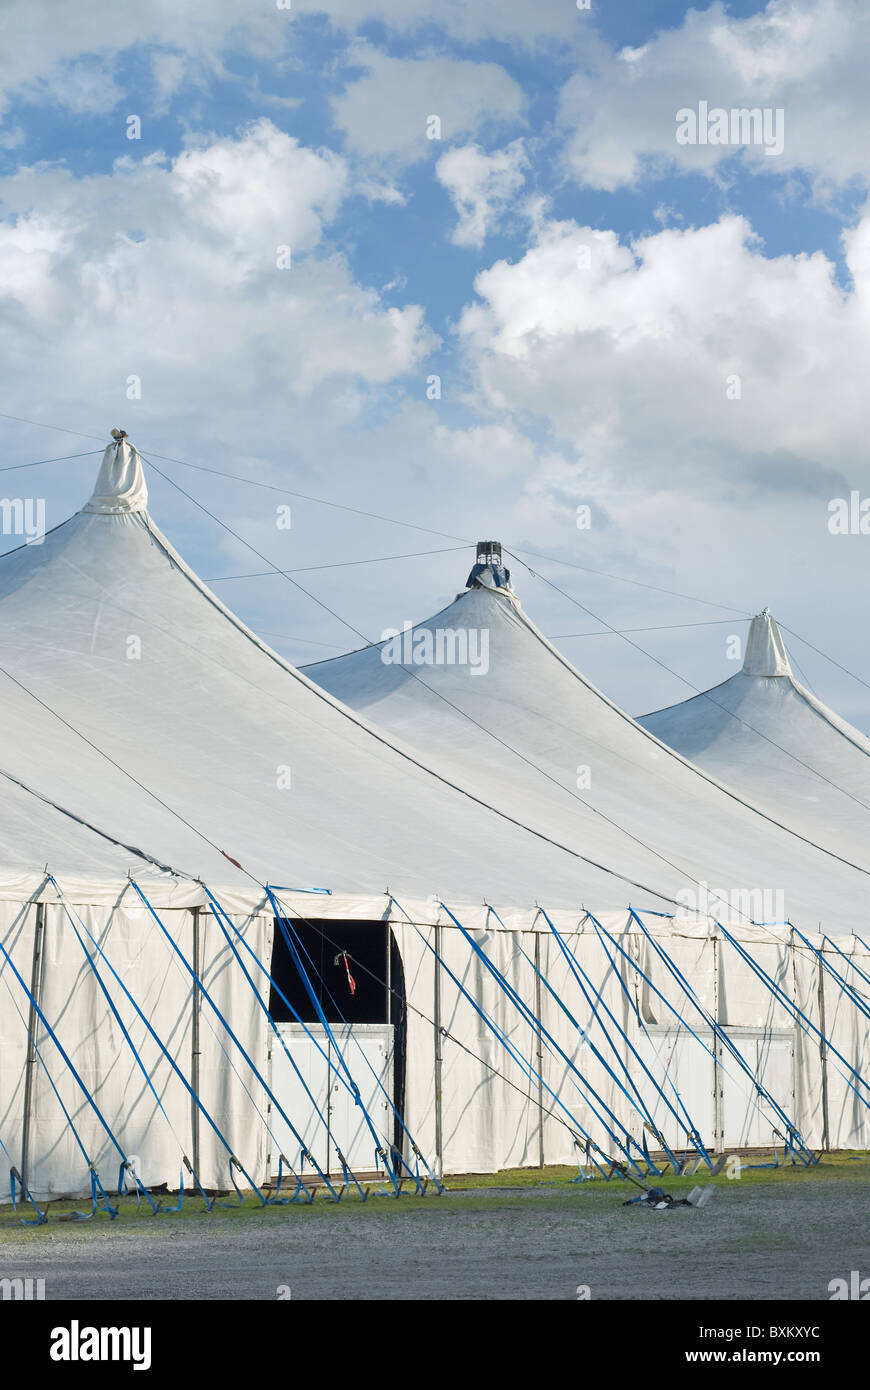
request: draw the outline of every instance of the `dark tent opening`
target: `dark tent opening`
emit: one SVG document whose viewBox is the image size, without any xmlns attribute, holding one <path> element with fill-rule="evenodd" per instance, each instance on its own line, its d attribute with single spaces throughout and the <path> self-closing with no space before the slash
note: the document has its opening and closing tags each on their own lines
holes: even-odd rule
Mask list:
<svg viewBox="0 0 870 1390">
<path fill-rule="evenodd" d="M 392 1023 L 394 1030 L 394 1104 L 399 1114 L 403 1114 L 405 1075 L 406 1019 L 405 985 L 401 956 L 390 928 L 383 922 L 324 920 L 293 921 L 291 936 L 319 1004 L 329 1024 Z M 271 970 L 272 978 L 295 1012 L 295 1016 L 275 987 L 270 990 L 269 1010 L 275 1022 L 292 1022 L 295 1018 L 307 1024 L 319 1023 L 318 1015 L 277 922 L 275 926 Z M 397 1121 L 394 1142 L 401 1148 L 401 1132 Z M 354 1060 L 352 1048 L 346 1057 L 353 1072 Z"/>
</svg>

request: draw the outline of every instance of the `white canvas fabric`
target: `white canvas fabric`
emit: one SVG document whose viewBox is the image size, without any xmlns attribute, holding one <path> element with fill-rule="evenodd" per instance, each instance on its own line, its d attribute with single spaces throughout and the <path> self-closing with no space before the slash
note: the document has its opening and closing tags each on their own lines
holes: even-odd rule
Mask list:
<svg viewBox="0 0 870 1390">
<path fill-rule="evenodd" d="M 501 931 L 493 919 L 473 936 L 541 1020 L 542 1104 L 536 1079 L 506 1049 L 459 988 L 459 981 L 527 1062 L 537 1064 L 537 1033 L 479 962 L 457 928 L 446 920 L 441 925 L 441 990 L 442 1119 L 444 1172 L 492 1171 L 509 1166 L 564 1163 L 584 1158 L 587 1136 L 606 1153 L 614 1153 L 613 1133 L 660 1147 L 630 1098 L 640 1101 L 669 1145 L 684 1150 L 690 1121 L 708 1149 L 783 1149 L 786 1126 L 777 1106 L 813 1149 L 821 1148 L 825 1137 L 823 1063 L 818 1035 L 820 983 L 825 994 L 825 1030 L 844 1061 L 830 1053 L 825 1064 L 829 1147 L 866 1147 L 870 1142 L 870 1113 L 847 1066 L 865 1075 L 869 1061 L 866 1019 L 821 966 L 816 955 L 784 929 L 745 928 L 730 922 L 726 928 L 806 1015 L 806 1030 L 796 1026 L 793 1011 L 775 999 L 713 922 L 644 920 L 644 924 L 690 983 L 704 1009 L 722 1022 L 739 1054 L 772 1098 L 759 1097 L 752 1080 L 721 1043 L 628 914 L 602 913 L 595 918 L 625 953 L 603 943 L 590 917 L 556 924 L 587 980 L 585 995 L 545 922 L 534 932 Z M 408 1122 L 427 1157 L 435 1155 L 434 927 L 396 926 L 408 985 Z M 850 963 L 844 963 L 827 944 L 824 955 L 855 985 L 870 964 L 867 948 L 848 937 L 837 942 Z M 540 971 L 574 1018 L 570 1020 L 548 989 L 535 990 L 534 938 L 538 934 Z M 641 1064 L 645 1064 L 670 1102 L 670 1110 Z M 636 961 L 651 982 L 647 986 L 629 961 Z M 562 1054 L 570 1058 L 584 1079 L 575 1077 Z M 821 950 L 821 937 L 807 939 Z"/>
<path fill-rule="evenodd" d="M 189 1075 L 192 994 L 189 978 L 127 880 L 132 874 L 190 960 L 194 910 L 200 910 L 204 981 L 255 1063 L 267 1057 L 269 1025 L 208 910 L 205 878 L 263 960 L 270 957 L 272 916 L 261 885 L 276 882 L 288 911 L 309 917 L 390 921 L 403 954 L 408 1010 L 407 1125 L 430 1157 L 434 1143 L 434 959 L 425 944 L 438 925 L 448 966 L 533 1065 L 539 1041 L 438 904 L 443 897 L 582 1070 L 600 1098 L 580 1093 L 559 1055 L 543 1048 L 544 1081 L 597 1143 L 606 1144 L 602 1102 L 639 1136 L 639 1117 L 529 965 L 539 937 L 540 969 L 586 1031 L 595 1021 L 534 904 L 543 903 L 640 1051 L 709 1095 L 704 1048 L 662 1017 L 648 988 L 649 1038 L 638 1028 L 621 985 L 645 999 L 629 965 L 608 962 L 582 904 L 646 960 L 625 904 L 667 913 L 696 874 L 724 888 L 784 887 L 789 910 L 809 927 L 848 932 L 860 920 L 866 876 L 782 830 L 656 741 L 596 691 L 538 634 L 507 589 L 475 590 L 448 610 L 448 622 L 488 632 L 487 674 L 447 666 L 421 670 L 430 690 L 372 650 L 348 658 L 346 694 L 364 713 L 351 710 L 273 653 L 203 586 L 148 517 L 136 450 L 124 441 L 108 449 L 92 504 L 44 539 L 0 558 L 0 704 L 4 733 L 0 835 L 0 940 L 29 984 L 38 902 L 46 912 L 42 997 L 45 1013 L 127 1153 L 138 1155 L 147 1182 L 176 1184 L 181 1153 L 192 1143 L 190 1099 L 129 1005 L 111 990 L 173 1124 L 162 1116 L 86 961 L 46 871 L 56 875 L 66 902 L 90 928 Z M 575 1133 L 552 1096 L 541 1134 L 537 1082 L 504 1053 L 483 1020 L 442 970 L 444 1171 L 492 1171 L 509 1164 L 572 1159 Z M 86 1170 L 47 1078 L 51 1074 L 105 1182 L 117 1176 L 117 1156 L 44 1028 L 34 1086 L 30 1174 L 37 1197 L 86 1193 Z M 202 1008 L 201 1098 L 254 1178 L 264 1177 L 272 1143 L 259 1084 L 206 1004 Z M 17 1159 L 21 1142 L 28 1003 L 5 960 L 0 965 L 0 1137 Z M 703 912 L 677 921 L 647 917 L 709 1001 L 713 996 L 715 927 Z M 764 1027 L 771 1008 L 736 958 L 720 975 L 728 1026 Z M 842 1081 L 831 1078 L 831 1140 L 867 1138 L 864 1114 Z M 797 1108 L 818 1133 L 822 1105 L 818 1049 L 798 1053 Z M 760 929 L 738 928 L 792 972 L 809 1010 L 813 1006 L 814 966 Z M 829 1007 L 846 1056 L 867 1060 L 867 1022 L 831 994 Z M 200 1166 L 205 1185 L 227 1187 L 226 1155 L 203 1118 Z M 438 689 L 500 736 L 496 744 L 434 694 Z M 593 773 L 585 805 L 570 794 L 580 764 Z M 698 1121 L 712 1135 L 714 1116 Z"/>
<path fill-rule="evenodd" d="M 90 861 L 111 879 L 133 850 L 179 877 L 190 875 L 235 888 L 254 888 L 268 879 L 292 888 L 322 888 L 344 893 L 383 894 L 387 888 L 418 899 L 449 890 L 461 902 L 493 900 L 530 907 L 543 893 L 557 906 L 587 901 L 612 905 L 639 891 L 648 905 L 664 907 L 654 860 L 643 864 L 647 879 L 638 885 L 630 843 L 621 846 L 613 864 L 591 857 L 576 836 L 567 847 L 555 822 L 551 834 L 527 830 L 523 805 L 504 805 L 464 778 L 461 784 L 342 706 L 262 643 L 201 584 L 143 510 L 129 510 L 129 468 L 115 482 L 123 509 L 110 509 L 106 486 L 120 446 L 111 445 L 101 472 L 101 509 L 80 512 L 47 535 L 41 547 L 24 546 L 0 559 L 0 664 L 7 675 L 0 692 L 5 741 L 0 769 L 45 801 L 31 808 L 32 830 L 7 824 L 8 869 L 38 871 L 48 860 L 53 873 L 81 876 L 82 857 L 74 836 L 66 846 L 58 806 L 98 833 L 90 839 Z"/>
<path fill-rule="evenodd" d="M 128 439 L 122 438 L 106 449 L 93 494 L 84 511 L 108 514 L 143 512 L 147 509 L 147 489 L 141 459 L 138 452 Z"/>
<path fill-rule="evenodd" d="M 639 722 L 658 738 L 807 837 L 860 864 L 870 864 L 870 740 L 818 700 L 793 676 L 781 632 L 767 611 L 752 620 L 742 670 L 723 683 L 691 699 L 643 717 Z"/>
<path fill-rule="evenodd" d="M 812 931 L 845 932 L 863 927 L 870 858 L 853 840 L 838 847 L 812 822 L 796 823 L 781 810 L 756 809 L 752 786 L 732 776 L 729 790 L 654 737 L 601 694 L 544 638 L 509 591 L 477 586 L 459 595 L 446 609 L 390 641 L 306 667 L 304 671 L 333 695 L 407 744 L 444 775 L 585 855 L 624 874 L 621 902 L 644 903 L 649 888 L 674 903 L 708 913 L 707 888 L 728 903 L 736 920 L 792 920 Z M 469 652 L 486 646 L 487 666 L 438 659 L 439 642 L 445 659 L 459 635 L 467 634 Z M 613 898 L 593 898 L 583 885 L 583 903 L 607 908 L 617 906 Z"/>
<path fill-rule="evenodd" d="M 70 913 L 160 1098 L 162 1109 L 150 1089 L 61 903 L 46 904 L 39 1003 L 57 1039 L 36 1019 L 28 1174 L 30 1188 L 37 1200 L 90 1195 L 88 1166 L 61 1106 L 62 1101 L 107 1191 L 117 1186 L 121 1156 L 62 1053 L 66 1053 L 116 1139 L 147 1185 L 178 1187 L 185 1156 L 194 1156 L 191 1096 L 127 998 L 91 938 L 96 941 L 186 1077 L 190 1078 L 193 997 L 190 976 L 131 889 L 119 888 L 114 907 L 76 905 Z M 199 1094 L 208 1111 L 255 1182 L 265 1179 L 268 1137 L 262 1121 L 268 1101 L 252 1070 L 207 1002 L 202 1004 Z M 0 961 L 0 1137 L 17 1164 L 21 1163 L 28 1026 L 31 1020 L 29 999 L 4 957 Z M 203 983 L 258 1067 L 265 1075 L 266 1053 L 262 1014 L 213 919 L 203 914 L 200 961 Z M 30 987 L 37 904 L 0 903 L 0 940 L 26 985 Z M 206 1188 L 229 1188 L 228 1154 L 206 1118 L 201 1116 L 199 1177 Z M 258 956 L 269 956 L 272 928 L 270 917 L 232 917 Z M 188 960 L 192 958 L 192 914 L 178 909 L 162 912 L 162 921 Z M 193 1182 L 185 1170 L 185 1188 Z"/>
</svg>

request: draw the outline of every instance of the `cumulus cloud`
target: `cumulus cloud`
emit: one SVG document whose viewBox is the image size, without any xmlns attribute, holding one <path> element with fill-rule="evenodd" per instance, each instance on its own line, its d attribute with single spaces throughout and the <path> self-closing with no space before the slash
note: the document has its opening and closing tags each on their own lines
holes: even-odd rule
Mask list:
<svg viewBox="0 0 870 1390">
<path fill-rule="evenodd" d="M 865 445 L 870 419 L 870 405 L 860 385 L 870 366 L 867 314 L 870 303 L 870 218 L 865 217 L 846 239 L 846 254 L 855 285 L 847 294 L 836 283 L 833 264 L 821 253 L 768 258 L 743 217 L 727 216 L 707 227 L 664 230 L 627 246 L 617 235 L 566 222 L 543 223 L 537 243 L 515 265 L 500 261 L 476 277 L 477 302 L 466 309 L 461 326 L 481 391 L 494 409 L 543 416 L 557 437 L 571 442 L 586 473 L 603 480 L 614 478 L 722 491 L 794 486 L 805 492 L 829 490 L 832 476 L 852 470 L 868 476 Z"/>
<path fill-rule="evenodd" d="M 451 238 L 456 245 L 481 247 L 497 221 L 523 186 L 528 162 L 522 140 L 517 140 L 504 149 L 487 154 L 476 145 L 461 146 L 450 150 L 440 158 L 436 166 L 436 176 L 449 193 L 460 216 Z"/>
<path fill-rule="evenodd" d="M 561 92 L 559 121 L 566 140 L 565 159 L 575 178 L 585 185 L 610 190 L 636 182 L 646 172 L 675 167 L 712 175 L 728 160 L 738 157 L 753 171 L 780 175 L 802 168 L 823 184 L 870 176 L 870 89 L 865 78 L 870 61 L 870 9 L 860 0 L 770 0 L 765 9 L 746 18 L 733 17 L 719 0 L 706 10 L 689 9 L 680 26 L 660 32 L 642 47 L 611 54 L 571 77 Z M 783 152 L 768 157 L 763 144 L 679 144 L 676 139 L 678 110 L 697 109 L 702 100 L 711 109 L 782 109 Z"/>
<path fill-rule="evenodd" d="M 367 45 L 357 49 L 357 65 L 365 69 L 365 75 L 350 83 L 333 102 L 334 121 L 344 134 L 348 148 L 356 154 L 413 162 L 444 149 L 440 141 L 460 139 L 483 128 L 523 119 L 526 102 L 522 89 L 499 64 L 441 57 L 404 59 L 391 57 Z"/>
<path fill-rule="evenodd" d="M 217 392 L 304 394 L 331 377 L 346 375 L 368 382 L 386 382 L 410 369 L 431 343 L 420 307 L 384 305 L 377 293 L 356 283 L 343 256 L 322 242 L 347 188 L 347 168 L 339 155 L 308 149 L 264 119 L 236 137 L 194 144 L 171 161 L 157 155 L 119 161 L 112 174 L 77 178 L 60 166 L 27 168 L 0 182 L 6 216 L 0 227 L 0 295 L 5 307 L 4 345 L 9 356 L 33 357 L 16 386 L 30 396 L 49 390 L 54 398 L 120 396 L 128 374 L 142 379 L 142 408 L 174 413 L 185 399 L 203 407 Z"/>
</svg>

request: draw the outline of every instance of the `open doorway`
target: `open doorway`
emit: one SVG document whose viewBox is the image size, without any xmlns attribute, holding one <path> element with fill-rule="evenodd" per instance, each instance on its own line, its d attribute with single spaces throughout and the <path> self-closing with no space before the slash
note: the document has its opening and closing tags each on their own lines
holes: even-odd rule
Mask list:
<svg viewBox="0 0 870 1390">
<path fill-rule="evenodd" d="M 406 1033 L 405 981 L 400 952 L 388 924 L 378 921 L 315 919 L 293 922 L 291 936 L 319 1005 L 329 1025 L 344 1025 L 342 1051 L 350 1070 L 363 1091 L 363 1081 L 371 1082 L 371 1073 L 352 1037 L 355 1025 L 359 1030 L 358 1042 L 368 1048 L 375 1025 L 388 1025 L 388 1053 L 391 1099 L 400 1117 L 404 1112 Z M 269 1007 L 273 1020 L 287 1031 L 287 1040 L 298 1033 L 293 1024 L 300 1021 L 315 1030 L 321 1020 L 277 921 L 275 925 L 271 969 L 276 988 L 271 989 Z M 393 1117 L 390 1129 L 394 1145 L 403 1150 L 403 1133 L 398 1119 Z M 322 1056 L 316 1049 L 306 1054 L 306 1069 L 322 1066 Z"/>
</svg>

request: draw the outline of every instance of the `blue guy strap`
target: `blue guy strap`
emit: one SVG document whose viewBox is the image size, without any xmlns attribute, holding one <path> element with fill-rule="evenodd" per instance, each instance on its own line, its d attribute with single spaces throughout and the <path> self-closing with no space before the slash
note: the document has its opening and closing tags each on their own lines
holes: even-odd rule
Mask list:
<svg viewBox="0 0 870 1390">
<path fill-rule="evenodd" d="M 671 974 L 680 984 L 715 1035 L 721 1040 L 753 1085 L 757 1094 L 763 1097 L 779 1117 L 785 1126 L 797 1139 L 806 1156 L 805 1162 L 814 1162 L 814 1156 L 804 1143 L 797 1127 L 779 1104 L 761 1083 L 726 1033 L 701 1002 L 691 985 L 661 946 L 652 936 L 634 909 L 630 909 L 631 914 Z M 719 929 L 735 944 L 718 922 Z M 746 952 L 748 963 L 755 964 Z"/>
<path fill-rule="evenodd" d="M 268 970 L 205 883 L 200 884 L 212 903 L 216 918 L 218 913 L 233 931 L 238 939 L 238 944 L 242 946 L 282 1001 L 289 1011 L 294 1021 L 302 1027 L 311 1043 L 326 1063 L 328 1067 L 332 1065 L 327 1052 L 294 1007 L 276 980 Z M 343 1075 L 337 1072 L 337 1079 L 351 1095 L 351 1089 Z M 288 1058 L 302 1083 L 306 1085 L 296 1064 L 288 1053 Z"/>
<path fill-rule="evenodd" d="M 855 987 L 838 971 L 834 968 L 833 964 L 825 959 L 824 953 L 810 943 L 797 928 L 791 928 L 818 957 L 821 965 L 837 980 L 842 991 L 864 1015 L 870 1018 L 870 1009 Z M 853 963 L 847 955 L 839 949 L 831 938 L 825 937 L 828 942 L 847 964 L 857 971 L 863 978 L 863 973 Z"/>
<path fill-rule="evenodd" d="M 191 1176 L 197 1189 L 204 1200 L 205 1206 L 207 1212 L 213 1209 L 214 1203 L 203 1188 L 198 1175 L 194 1169 L 186 1154 L 183 1158 L 183 1167 L 181 1171 L 181 1181 L 183 1184 L 183 1173 L 185 1168 Z"/>
<path fill-rule="evenodd" d="M 239 965 L 243 975 L 249 984 L 257 1003 L 264 1012 L 272 1031 L 281 1043 L 281 1047 L 284 1048 L 285 1055 L 296 1074 L 297 1078 L 302 1084 L 303 1089 L 314 1108 L 314 1113 L 327 1130 L 329 1129 L 328 1121 L 322 1113 L 306 1080 L 296 1064 L 295 1058 L 290 1054 L 290 1050 L 286 1044 L 277 1024 L 265 1004 L 263 997 L 258 990 L 253 978 L 242 959 L 235 944 L 232 939 L 220 917 L 224 917 L 232 928 L 238 934 L 239 940 L 245 940 L 229 917 L 224 911 L 212 892 L 203 884 L 204 890 L 208 896 L 213 912 L 214 919 L 220 928 L 225 941 Z M 309 1029 L 305 1032 L 311 1036 Z M 253 959 L 256 960 L 256 954 Z"/>
<path fill-rule="evenodd" d="M 482 949 L 474 940 L 447 906 L 442 905 L 486 967 L 518 1009 L 526 1021 L 547 1040 L 551 1047 L 562 1059 L 611 1118 L 615 1125 L 626 1137 L 622 1143 L 585 1096 L 584 1098 L 608 1132 L 616 1145 L 621 1149 L 630 1164 L 635 1165 L 630 1153 L 630 1147 L 633 1143 L 641 1155 L 641 1149 L 628 1130 L 556 1041 L 530 1008 L 525 1003 Z M 636 1104 L 588 1035 L 584 1033 L 584 1041 L 633 1108 L 637 1109 Z"/>
<path fill-rule="evenodd" d="M 185 1087 L 191 1099 L 196 1105 L 228 1153 L 232 1152 L 229 1144 L 185 1076 L 178 1064 L 163 1042 L 104 952 L 102 947 L 82 921 L 82 929 L 91 940 L 119 986 L 177 1076 Z M 206 1202 L 207 1211 L 213 1204 L 203 1190 L 189 1159 L 185 1156 L 183 1160 L 185 1166 L 191 1174 L 198 1189 Z M 55 883 L 56 890 L 60 893 L 59 886 Z"/>
<path fill-rule="evenodd" d="M 639 964 L 631 958 L 618 941 L 590 913 L 590 918 L 596 926 L 597 930 L 604 934 L 616 949 L 632 966 L 676 1019 L 681 1026 L 689 1032 L 712 1059 L 716 1060 L 715 1055 L 702 1039 L 683 1018 L 682 1015 L 658 989 Z"/>
<path fill-rule="evenodd" d="M 111 1142 L 123 1161 L 127 1157 L 81 1077 L 26 983 L 3 945 L 0 941 L 0 951 L 26 995 L 33 1009 L 79 1086 L 86 1100 L 96 1115 Z M 33 1033 L 28 1028 L 35 1051 L 76 1143 L 82 1154 L 88 1167 L 93 1204 L 92 1212 L 85 1216 L 80 1213 L 72 1213 L 75 1218 L 88 1219 L 98 1211 L 97 1190 L 100 1194 L 111 1219 L 117 1216 L 117 1211 L 108 1200 L 96 1170 L 79 1135 L 72 1118 L 59 1093 Z"/>
<path fill-rule="evenodd" d="M 61 898 L 65 913 L 68 919 L 102 993 L 160 1110 L 172 1128 L 171 1122 L 157 1093 L 132 1039 L 108 990 L 78 930 L 65 901 Z M 118 1194 L 122 1195 L 127 1192 L 127 1175 L 131 1176 L 136 1186 L 137 1206 L 141 1205 L 141 1196 L 145 1195 L 153 1214 L 158 1214 L 160 1207 L 153 1199 L 150 1193 L 140 1181 L 132 1166 L 131 1162 L 125 1158 L 121 1163 L 118 1185 Z M 49 875 L 49 880 L 53 883 L 60 896 L 60 891 L 53 876 Z"/>
<path fill-rule="evenodd" d="M 423 1196 L 430 1180 L 434 1183 L 439 1193 L 443 1193 L 443 1187 L 424 1158 L 388 1090 L 357 1039 L 351 1034 L 352 1040 L 356 1042 L 362 1060 L 371 1074 L 395 1120 L 408 1141 L 409 1146 L 416 1159 L 414 1170 L 397 1145 L 390 1143 L 389 1147 L 397 1177 L 398 1186 L 393 1195 L 398 1196 L 405 1180 L 401 1175 L 403 1169 L 414 1184 L 417 1194 Z M 324 993 L 335 1010 L 341 1023 L 350 1027 L 334 995 L 321 974 L 320 980 Z M 305 956 L 313 972 L 318 973 L 316 965 L 298 934 L 294 933 L 299 949 Z M 427 1170 L 428 1178 L 420 1178 L 419 1168 L 421 1160 Z M 336 1070 L 336 1075 L 348 1091 L 353 1094 L 340 1072 Z"/>
<path fill-rule="evenodd" d="M 42 1210 L 33 1196 L 29 1188 L 25 1183 L 18 1169 L 13 1164 L 10 1168 L 10 1183 L 13 1211 L 17 1211 L 16 1186 L 17 1181 L 21 1195 L 32 1205 L 37 1217 L 33 1220 L 21 1219 L 24 1225 L 41 1225 L 47 1223 L 48 1217 Z M 11 1164 L 11 1157 L 0 1139 L 0 1144 Z"/>
<path fill-rule="evenodd" d="M 493 977 L 515 1005 L 526 1022 L 544 1037 L 553 1050 L 557 1053 L 586 1089 L 598 1102 L 625 1136 L 625 1140 L 621 1141 L 586 1095 L 581 1092 L 585 1101 L 590 1107 L 615 1144 L 624 1154 L 629 1164 L 640 1170 L 631 1155 L 630 1147 L 633 1143 L 640 1154 L 640 1147 L 628 1130 L 535 1015 L 467 931 L 448 907 L 442 902 L 443 907 Z M 631 1098 L 587 1035 L 586 1043 L 632 1105 Z"/>
<path fill-rule="evenodd" d="M 16 1187 L 16 1180 L 22 1196 L 30 1202 L 36 1214 L 36 1220 L 26 1220 L 22 1218 L 22 1224 L 29 1225 L 37 1225 L 46 1224 L 48 1218 L 38 1205 L 24 1181 L 7 1148 L 0 1136 L 0 1148 L 5 1155 L 10 1165 L 10 1178 L 11 1198 L 13 1211 L 17 1211 Z"/>
<path fill-rule="evenodd" d="M 193 970 L 182 951 L 164 925 L 140 886 L 134 879 L 130 879 L 131 884 L 191 978 L 197 985 L 202 996 L 206 1000 L 258 1080 L 272 1103 L 300 1144 L 304 1148 L 304 1141 L 264 1077 L 212 997 L 206 986 Z M 230 1156 L 230 1175 L 234 1186 L 238 1190 L 234 1174 L 236 1169 L 242 1173 L 262 1204 L 266 1204 L 266 1197 L 227 1145 Z M 325 1175 L 320 1174 L 330 1191 L 334 1191 Z"/>
<path fill-rule="evenodd" d="M 561 1099 L 544 1080 L 540 1074 L 518 1051 L 499 1027 L 486 1013 L 422 933 L 409 915 L 395 897 L 391 895 L 391 899 L 418 933 L 422 941 L 465 999 L 469 1002 L 474 1010 L 529 1079 L 540 1083 L 567 1117 L 567 1127 L 575 1139 L 581 1136 L 610 1162 L 609 1158 L 570 1112 Z"/>
<path fill-rule="evenodd" d="M 301 1176 L 295 1173 L 284 1155 L 280 1153 L 277 1178 L 273 1195 L 267 1197 L 267 1205 L 284 1205 L 296 1202 L 312 1203 L 314 1199 L 314 1192 L 306 1187 Z M 285 1166 L 291 1172 L 296 1184 L 294 1191 L 290 1196 L 280 1196 Z"/>
<path fill-rule="evenodd" d="M 216 920 L 239 963 L 269 1021 L 270 1025 L 278 1038 L 285 1054 L 320 1120 L 328 1130 L 329 1126 L 319 1107 L 271 1014 L 267 1009 L 254 981 L 247 970 L 225 928 L 224 923 L 231 928 L 256 965 L 290 1010 L 291 1014 L 304 1030 L 307 1036 L 331 1069 L 332 1065 L 327 1054 L 304 1021 L 290 1003 L 271 974 L 257 956 L 210 889 L 203 882 L 202 887 L 210 900 Z M 402 1118 L 372 1065 L 363 1053 L 363 1058 L 376 1080 L 403 1131 L 407 1136 L 415 1154 L 422 1157 Z M 394 1159 L 409 1172 L 420 1195 L 425 1192 L 426 1180 L 419 1177 L 419 1168 L 415 1174 L 399 1152 L 394 1150 Z M 295 1196 L 291 1198 L 269 1198 L 268 1202 L 282 1204 L 297 1200 L 306 1200 Z M 324 982 L 324 988 L 330 1000 L 336 1008 L 342 1021 L 346 1022 L 333 996 Z M 337 1078 L 350 1095 L 353 1091 L 340 1071 L 336 1071 Z M 279 1159 L 279 1175 L 276 1194 L 281 1181 L 280 1171 L 282 1162 L 291 1167 L 285 1156 L 281 1155 Z M 433 1182 L 438 1186 L 439 1192 L 444 1190 L 426 1165 Z M 297 1177 L 297 1182 L 306 1193 L 308 1191 Z M 353 1175 L 353 1182 L 363 1191 Z M 346 1181 L 345 1190 L 350 1185 Z"/>
<path fill-rule="evenodd" d="M 720 923 L 722 933 L 776 998 L 800 1021 L 804 1032 L 811 1031 L 846 1067 L 853 1077 L 866 1087 L 870 1085 L 848 1062 L 829 1040 L 788 997 L 769 975 L 753 959 Z M 843 1077 L 847 1084 L 866 1107 L 870 1108 L 870 1101 L 858 1091 L 848 1078 Z M 821 960 L 821 954 L 796 928 L 792 929 Z M 826 964 L 822 958 L 822 966 Z"/>
<path fill-rule="evenodd" d="M 623 1070 L 637 1098 L 634 1104 L 646 1126 L 658 1140 L 676 1170 L 677 1163 L 663 1136 L 655 1125 L 653 1118 L 630 1074 L 628 1067 L 606 1027 L 598 1016 L 596 1008 L 590 999 L 584 984 L 584 979 L 594 993 L 596 1001 L 605 1012 L 665 1104 L 678 1123 L 682 1121 L 605 1001 L 601 992 L 596 990 L 592 981 L 567 945 L 544 909 L 539 908 L 558 944 L 586 1000 Z M 643 1151 L 645 1160 L 649 1166 L 653 1166 L 644 1136 Z M 621 983 L 619 972 L 615 971 Z M 704 1150 L 704 1157 L 709 1161 Z"/>
<path fill-rule="evenodd" d="M 295 931 L 279 905 L 270 887 L 266 884 L 266 890 L 285 942 L 313 1007 L 335 1050 L 340 1066 L 344 1071 L 354 1096 L 355 1103 L 359 1108 L 372 1139 L 375 1150 L 375 1158 L 381 1158 L 397 1197 L 400 1192 L 398 1181 L 388 1149 L 382 1141 L 363 1102 L 359 1089 L 349 1069 L 337 1042 L 291 935 L 296 936 Z"/>
<path fill-rule="evenodd" d="M 680 1024 L 688 1030 L 712 1057 L 712 1053 L 664 997 L 660 994 L 642 969 L 606 931 L 596 917 L 590 911 L 588 915 L 594 926 L 599 942 L 617 981 L 621 988 L 631 1011 L 654 1050 L 652 1039 L 641 1015 L 603 938 L 605 934 L 633 967 L 675 1014 Z M 682 1117 L 669 1105 L 662 1088 L 657 1087 L 670 1112 L 681 1126 L 685 1128 L 690 1141 L 712 1169 L 712 1162 L 700 1137 L 700 1133 L 687 1109 L 673 1080 L 667 1076 L 677 1103 L 682 1113 Z M 653 1131 L 662 1143 L 676 1172 L 684 1166 L 669 1151 L 654 1125 Z M 645 1071 L 650 1074 L 640 1058 L 638 1058 Z"/>
<path fill-rule="evenodd" d="M 336 1054 L 339 1066 L 339 1074 L 343 1069 L 355 1103 L 360 1110 L 373 1142 L 375 1153 L 375 1167 L 379 1157 L 382 1161 L 392 1183 L 395 1195 L 399 1196 L 400 1188 L 388 1152 L 381 1139 L 362 1100 L 360 1090 L 348 1067 L 302 961 L 297 945 L 301 948 L 301 942 L 295 930 L 279 906 L 270 887 L 266 884 L 266 890 L 269 897 L 284 940 L 303 985 Z"/>
<path fill-rule="evenodd" d="M 394 1164 L 406 1170 L 411 1178 L 419 1195 L 424 1195 L 428 1180 L 420 1178 L 419 1163 L 423 1162 L 430 1180 L 434 1183 L 439 1193 L 443 1193 L 443 1187 L 421 1153 L 394 1102 L 368 1058 L 360 1047 L 361 1055 L 376 1082 L 416 1158 L 416 1171 L 412 1169 L 399 1150 L 391 1146 Z M 308 1027 L 289 1003 L 277 984 L 205 884 L 202 886 L 214 905 L 238 937 L 241 943 L 290 1009 L 294 1017 L 331 1068 L 330 1059 Z M 316 1110 L 317 1105 L 310 1093 L 297 1065 L 288 1050 L 282 1036 L 278 1033 L 283 1048 Z M 337 1013 L 342 1023 L 346 1025 L 346 1020 L 333 994 L 322 979 L 324 991 Z M 351 1095 L 355 1092 L 338 1069 L 335 1076 Z M 317 969 L 298 935 L 294 933 L 301 951 L 305 954 L 313 969 Z M 276 1027 L 269 1014 L 272 1027 Z"/>
<path fill-rule="evenodd" d="M 831 937 L 826 936 L 824 940 L 828 942 L 841 957 L 869 986 L 870 984 L 870 978 L 855 962 L 853 958 L 848 956 L 839 948 Z M 852 985 L 847 987 L 854 992 Z"/>
<path fill-rule="evenodd" d="M 89 1170 L 89 1176 L 91 1192 L 92 1208 L 90 1212 L 75 1211 L 70 1213 L 67 1219 L 75 1221 L 91 1220 L 98 1212 L 101 1201 L 110 1219 L 115 1219 L 118 1215 L 118 1210 L 110 1201 L 105 1191 L 95 1168 L 91 1166 Z"/>
</svg>

